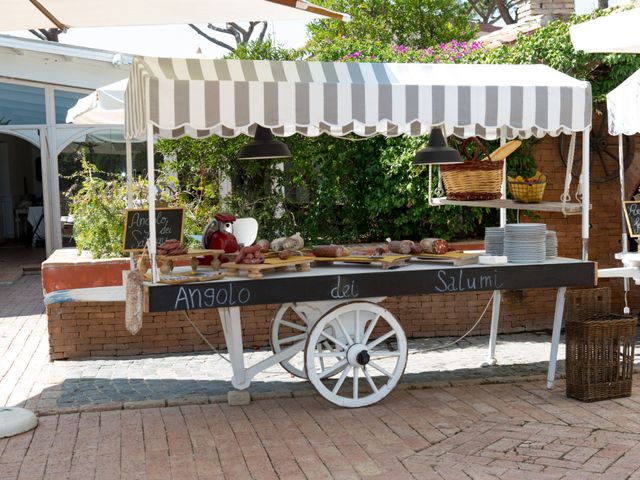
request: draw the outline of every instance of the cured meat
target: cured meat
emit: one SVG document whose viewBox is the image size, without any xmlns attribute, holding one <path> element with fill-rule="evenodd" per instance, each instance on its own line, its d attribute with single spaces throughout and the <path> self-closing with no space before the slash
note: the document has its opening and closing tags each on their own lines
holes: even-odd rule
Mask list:
<svg viewBox="0 0 640 480">
<path fill-rule="evenodd" d="M 313 248 L 313 254 L 317 257 L 329 257 L 333 258 L 346 256 L 350 255 L 348 251 L 344 246 L 340 245 L 319 245 Z"/>
<path fill-rule="evenodd" d="M 235 263 L 238 264 L 259 264 L 264 263 L 264 257 L 261 252 L 261 246 L 256 244 L 252 246 L 247 247 L 243 247 L 236 258 Z"/>
<path fill-rule="evenodd" d="M 424 253 L 439 254 L 443 254 L 447 253 L 450 249 L 446 240 L 438 238 L 425 238 L 420 241 L 420 245 Z"/>
<path fill-rule="evenodd" d="M 392 253 L 403 254 L 410 254 L 412 250 L 412 246 L 414 245 L 414 242 L 410 240 L 404 240 L 400 241 L 389 241 L 389 249 Z"/>
<path fill-rule="evenodd" d="M 388 244 L 384 243 L 372 243 L 368 244 L 354 244 L 346 246 L 350 255 L 359 256 L 381 256 L 389 252 L 389 248 Z"/>
<path fill-rule="evenodd" d="M 256 245 L 259 245 L 261 253 L 265 253 L 269 251 L 270 247 L 270 243 L 269 241 L 265 239 L 261 239 L 256 242 Z"/>
</svg>

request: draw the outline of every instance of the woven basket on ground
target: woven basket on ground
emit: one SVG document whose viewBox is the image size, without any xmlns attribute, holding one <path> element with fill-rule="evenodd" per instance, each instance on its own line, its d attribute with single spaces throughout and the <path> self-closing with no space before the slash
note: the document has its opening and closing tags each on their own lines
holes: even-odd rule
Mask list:
<svg viewBox="0 0 640 480">
<path fill-rule="evenodd" d="M 588 402 L 630 396 L 631 394 L 637 321 L 636 317 L 611 314 L 594 316 L 586 319 L 568 321 L 566 327 L 566 392 L 568 397 Z"/>
<path fill-rule="evenodd" d="M 464 141 L 461 147 L 461 155 L 467 159 L 461 164 L 440 165 L 440 173 L 448 199 L 455 200 L 489 200 L 501 198 L 502 177 L 504 160 L 492 161 L 487 151 L 477 138 L 473 137 Z M 471 155 L 466 148 L 469 142 L 474 142 L 478 145 L 475 154 Z M 484 153 L 486 160 L 479 160 L 480 153 Z"/>
<path fill-rule="evenodd" d="M 631 395 L 633 362 L 636 337 L 636 319 L 632 317 L 615 315 L 610 314 L 611 306 L 611 293 L 609 288 L 593 288 L 569 290 L 566 295 L 564 317 L 566 328 L 566 382 L 567 396 L 584 401 L 595 401 L 610 398 L 622 397 Z"/>
</svg>

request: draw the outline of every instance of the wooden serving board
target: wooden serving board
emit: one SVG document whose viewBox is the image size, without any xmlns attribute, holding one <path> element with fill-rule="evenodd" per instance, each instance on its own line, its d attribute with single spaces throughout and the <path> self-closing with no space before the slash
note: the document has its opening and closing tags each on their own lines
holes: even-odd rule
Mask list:
<svg viewBox="0 0 640 480">
<path fill-rule="evenodd" d="M 207 272 L 187 272 L 166 274 L 161 274 L 158 283 L 169 284 L 182 284 L 189 283 L 206 282 L 218 280 L 224 277 L 227 273 L 223 272 L 212 272 L 210 270 Z M 150 274 L 145 274 L 145 280 L 151 281 Z"/>
<path fill-rule="evenodd" d="M 413 259 L 418 261 L 449 264 L 455 266 L 460 266 L 474 264 L 478 263 L 478 261 L 480 254 L 459 252 L 449 252 L 445 254 L 422 254 L 414 255 Z"/>
<path fill-rule="evenodd" d="M 263 264 L 237 264 L 234 262 L 222 263 L 221 268 L 226 270 L 229 275 L 240 276 L 241 272 L 246 271 L 249 278 L 261 278 L 264 271 L 276 271 L 285 270 L 290 267 L 294 267 L 299 271 L 309 271 L 312 262 L 316 259 L 314 257 L 296 256 L 284 260 L 277 258 L 266 258 Z"/>
<path fill-rule="evenodd" d="M 156 255 L 156 259 L 160 266 L 160 272 L 166 275 L 170 274 L 174 266 L 174 262 L 178 261 L 189 260 L 193 272 L 195 273 L 198 269 L 199 264 L 198 257 L 209 256 L 214 258 L 211 263 L 211 267 L 215 270 L 220 269 L 220 263 L 219 256 L 225 253 L 224 250 L 196 249 L 190 249 L 187 253 L 176 255 Z M 141 258 L 138 258 L 138 268 L 144 275 L 148 271 L 149 257 L 148 253 L 144 253 Z"/>
<path fill-rule="evenodd" d="M 336 257 L 315 257 L 314 261 L 318 262 L 331 264 L 335 262 L 350 263 L 375 264 L 380 266 L 384 269 L 397 268 L 406 265 L 406 261 L 410 259 L 412 255 L 386 255 L 382 257 L 364 256 L 357 256 Z"/>
</svg>

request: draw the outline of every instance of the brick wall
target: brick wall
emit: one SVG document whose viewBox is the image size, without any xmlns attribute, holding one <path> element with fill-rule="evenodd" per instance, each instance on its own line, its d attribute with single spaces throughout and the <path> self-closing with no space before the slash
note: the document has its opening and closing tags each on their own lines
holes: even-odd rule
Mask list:
<svg viewBox="0 0 640 480">
<path fill-rule="evenodd" d="M 548 20 L 556 18 L 569 18 L 575 11 L 575 2 L 572 0 L 556 1 L 558 0 L 521 0 L 518 4 L 517 8 L 519 21 L 525 21 L 531 17 L 540 16 L 546 17 Z"/>
<path fill-rule="evenodd" d="M 62 303 L 47 307 L 49 323 L 50 357 L 56 359 L 92 356 L 109 356 L 196 351 L 208 348 L 180 312 L 145 315 L 143 327 L 137 335 L 131 335 L 124 327 L 124 303 L 95 304 L 81 303 Z M 425 337 L 459 335 L 467 331 L 475 322 L 487 303 L 491 293 L 475 293 L 388 298 L 383 305 L 397 317 L 409 337 Z M 618 266 L 613 255 L 620 250 L 620 206 L 618 181 L 591 185 L 591 222 L 590 259 L 598 261 L 601 267 Z M 525 291 L 506 292 L 503 298 L 500 332 L 532 331 L 551 328 L 555 297 L 554 290 L 529 290 Z M 558 140 L 550 137 L 542 140 L 535 147 L 534 156 L 540 170 L 549 176 L 544 199 L 549 201 L 558 200 L 563 189 L 565 167 L 559 155 Z M 548 228 L 558 230 L 559 252 L 561 256 L 581 258 L 581 216 L 562 217 L 562 214 L 539 212 L 536 221 L 547 222 Z M 269 325 L 277 306 L 247 307 L 242 311 L 244 340 L 249 348 L 268 345 Z M 215 347 L 224 345 L 218 314 L 215 310 L 191 312 L 191 317 Z M 611 286 L 613 311 L 622 311 L 622 280 L 613 279 L 601 282 L 602 286 Z M 627 191 L 632 192 L 640 182 L 640 166 L 632 165 L 627 171 Z M 634 313 L 640 308 L 640 296 L 638 287 L 632 286 L 629 302 Z M 489 307 L 475 334 L 488 334 L 491 311 Z M 572 195 L 577 181 L 573 178 Z M 532 220 L 521 217 L 523 221 Z"/>
<path fill-rule="evenodd" d="M 108 303 L 69 303 L 48 305 L 50 360 L 72 358 L 186 352 L 208 350 L 207 346 L 190 325 L 183 312 L 170 312 L 145 315 L 142 329 L 134 336 L 126 330 L 124 323 L 124 304 L 120 302 Z M 451 295 L 430 295 L 388 298 L 382 305 L 393 313 L 400 322 L 408 337 L 450 336 L 463 334 L 476 322 L 492 295 L 488 292 Z M 503 297 L 500 330 L 504 332 L 532 331 L 551 328 L 555 293 L 553 289 L 507 292 Z M 263 347 L 268 344 L 270 321 L 279 305 L 268 305 L 242 308 L 243 339 L 247 348 Z M 216 309 L 190 312 L 190 318 L 206 336 L 208 341 L 216 347 L 225 347 L 221 324 Z M 491 309 L 490 305 L 474 334 L 488 334 L 490 325 Z"/>
</svg>

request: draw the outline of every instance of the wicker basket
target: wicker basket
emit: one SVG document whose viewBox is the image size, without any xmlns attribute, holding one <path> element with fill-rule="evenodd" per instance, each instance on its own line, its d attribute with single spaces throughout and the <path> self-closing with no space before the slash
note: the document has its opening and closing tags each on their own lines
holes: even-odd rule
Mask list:
<svg viewBox="0 0 640 480">
<path fill-rule="evenodd" d="M 566 392 L 568 397 L 587 402 L 623 397 L 631 395 L 637 322 L 636 317 L 608 314 L 594 316 L 580 320 L 569 320 L 566 325 Z"/>
<path fill-rule="evenodd" d="M 464 163 L 458 164 L 440 165 L 440 175 L 446 191 L 447 198 L 453 200 L 491 200 L 501 198 L 502 177 L 504 160 L 492 161 L 483 145 L 474 137 L 463 142 L 460 153 L 468 159 Z M 474 142 L 477 146 L 476 152 L 473 156 L 468 154 L 466 147 L 469 142 Z M 478 159 L 481 153 L 484 153 L 486 160 L 482 161 Z"/>
<path fill-rule="evenodd" d="M 546 185 L 546 182 L 527 182 L 513 181 L 509 180 L 508 184 L 511 195 L 516 202 L 525 203 L 538 203 L 542 201 L 543 196 Z"/>
<path fill-rule="evenodd" d="M 567 290 L 565 298 L 565 303 L 563 320 L 565 324 L 570 321 L 580 321 L 596 315 L 605 315 L 611 313 L 611 291 L 609 287 L 599 287 L 595 288 L 586 288 Z"/>
</svg>

